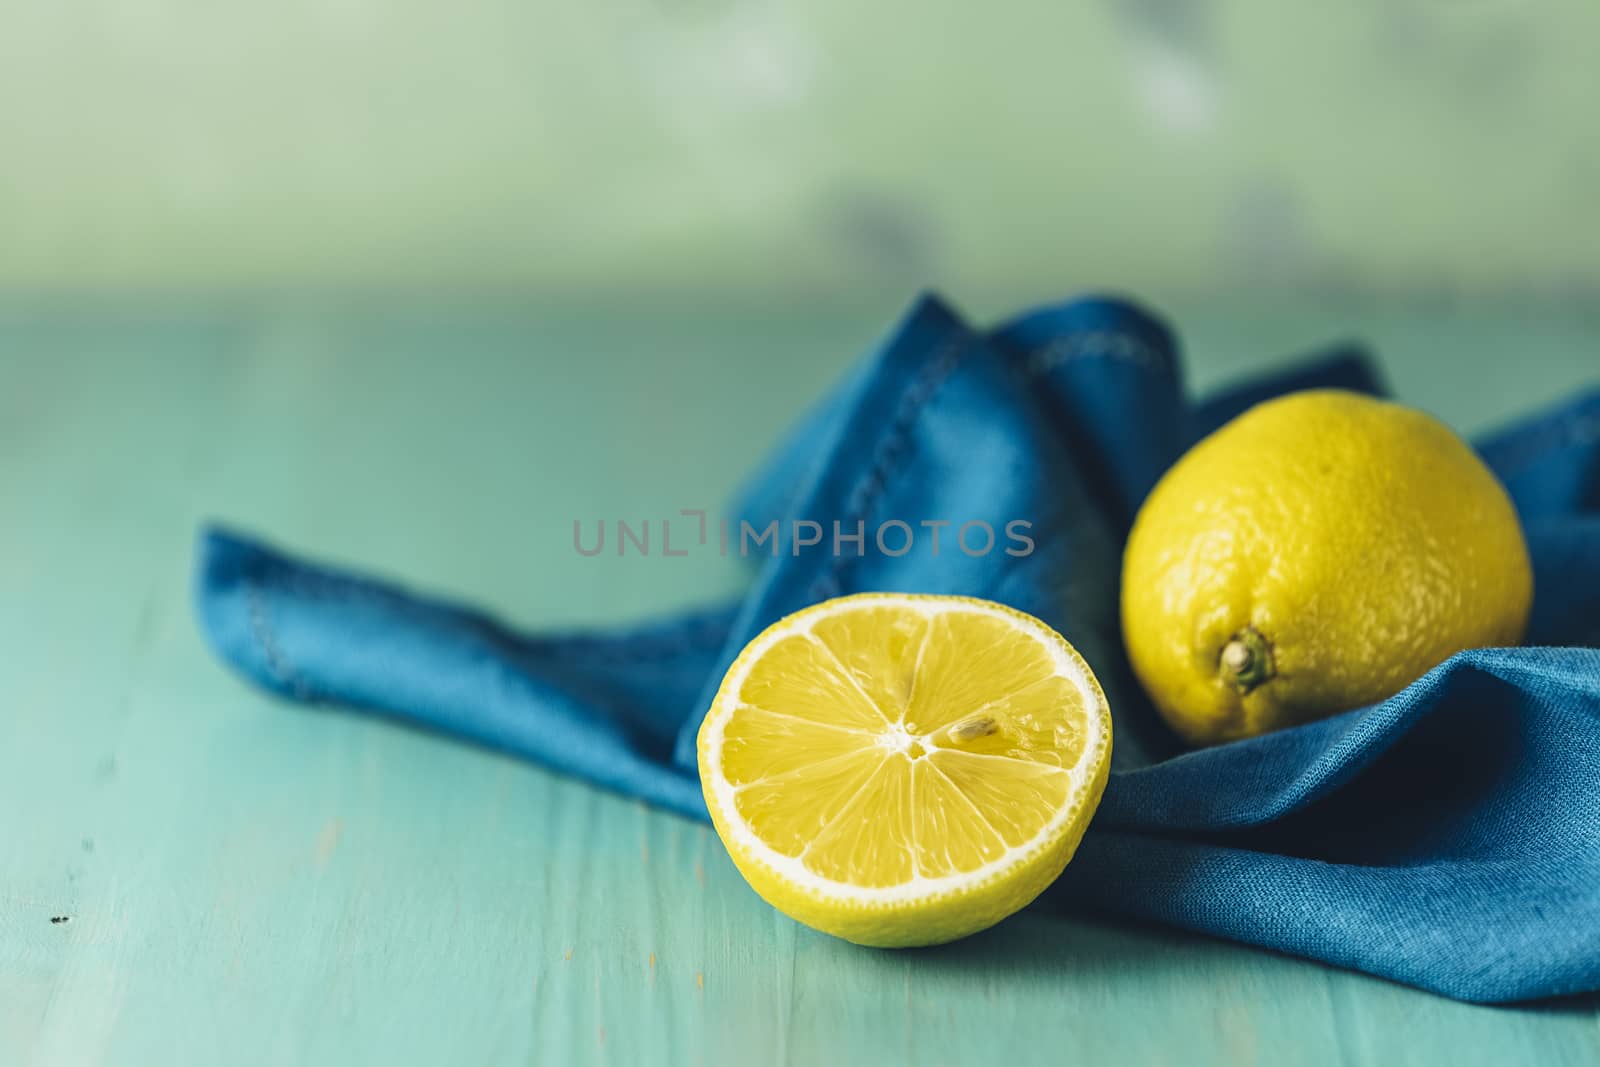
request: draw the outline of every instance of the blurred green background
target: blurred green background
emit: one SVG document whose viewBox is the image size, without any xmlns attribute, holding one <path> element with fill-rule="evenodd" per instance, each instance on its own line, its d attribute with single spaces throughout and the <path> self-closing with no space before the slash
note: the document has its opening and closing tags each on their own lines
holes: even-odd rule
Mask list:
<svg viewBox="0 0 1600 1067">
<path fill-rule="evenodd" d="M 928 283 L 995 311 L 1084 286 L 1127 288 L 1158 299 L 1285 290 L 1332 298 L 1489 299 L 1592 306 L 1600 281 L 1600 6 L 1589 0 L 1369 0 L 1317 5 L 1255 0 L 1099 0 L 1085 4 L 730 0 L 289 0 L 268 4 L 189 0 L 0 2 L 0 294 L 414 291 L 469 293 L 695 292 L 734 297 L 904 294 Z"/>
</svg>

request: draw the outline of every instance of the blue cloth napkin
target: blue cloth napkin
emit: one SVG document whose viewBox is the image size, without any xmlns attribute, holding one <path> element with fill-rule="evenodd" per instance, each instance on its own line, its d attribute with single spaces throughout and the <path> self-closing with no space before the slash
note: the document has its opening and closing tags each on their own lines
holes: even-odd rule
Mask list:
<svg viewBox="0 0 1600 1067">
<path fill-rule="evenodd" d="M 1471 1001 L 1506 1001 L 1600 989 L 1600 650 L 1600 549 L 1600 390 L 1588 393 L 1478 443 L 1518 505 L 1532 549 L 1537 590 L 1527 647 L 1461 652 L 1388 701 L 1317 723 L 1211 749 L 1184 752 L 1134 684 L 1120 643 L 1117 614 L 1120 549 L 1141 498 L 1190 443 L 1260 399 L 1313 385 L 1380 391 L 1359 349 L 1330 350 L 1279 374 L 1195 403 L 1185 397 L 1175 336 L 1153 316 L 1119 300 L 1089 298 L 1033 311 L 984 334 L 968 327 L 940 300 L 926 296 L 780 446 L 740 494 L 728 518 L 758 531 L 780 519 L 778 551 L 758 545 L 749 592 L 737 601 L 617 631 L 524 635 L 481 613 L 362 576 L 300 561 L 221 528 L 202 532 L 195 589 L 202 628 L 218 653 L 252 681 L 287 698 L 360 707 L 497 747 L 693 818 L 706 819 L 692 749 L 697 726 L 724 669 L 744 643 L 771 621 L 825 597 L 870 590 L 960 593 L 999 600 L 1047 620 L 1081 650 L 1102 680 L 1115 715 L 1114 773 L 1085 841 L 1066 873 L 1033 907 L 1101 911 L 1149 919 L 1343 965 Z M 967 553 L 954 540 L 962 523 L 986 522 L 997 534 L 1022 519 L 1034 551 Z M 873 534 L 892 519 L 908 523 L 918 540 L 901 555 L 903 533 Z M 795 533 L 796 518 L 824 526 L 821 545 Z M 864 540 L 832 545 L 832 523 Z"/>
</svg>

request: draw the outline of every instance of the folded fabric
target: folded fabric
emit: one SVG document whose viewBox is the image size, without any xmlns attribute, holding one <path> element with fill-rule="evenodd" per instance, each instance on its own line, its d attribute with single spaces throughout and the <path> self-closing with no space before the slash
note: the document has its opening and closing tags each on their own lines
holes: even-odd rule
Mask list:
<svg viewBox="0 0 1600 1067">
<path fill-rule="evenodd" d="M 1195 403 L 1185 398 L 1175 336 L 1153 316 L 1119 300 L 1088 298 L 1028 313 L 988 333 L 973 332 L 941 301 L 927 296 L 784 441 L 739 496 L 727 519 L 734 532 L 776 530 L 750 557 L 756 571 L 738 601 L 623 630 L 528 636 L 483 614 L 364 577 L 299 561 L 221 528 L 202 532 L 195 587 L 201 626 L 217 652 L 252 681 L 287 698 L 360 707 L 491 745 L 693 818 L 707 818 L 696 777 L 693 737 L 723 671 L 743 644 L 776 618 L 826 597 L 869 590 L 967 594 L 1001 601 L 1046 620 L 1084 653 L 1103 683 L 1115 715 L 1114 775 L 1077 858 L 1034 909 L 1091 909 L 1154 920 L 1351 967 L 1467 1000 L 1506 1001 L 1600 989 L 1600 650 L 1600 573 L 1600 390 L 1481 441 L 1480 452 L 1507 485 L 1525 524 L 1535 565 L 1536 597 L 1526 648 L 1464 651 L 1384 703 L 1294 729 L 1201 751 L 1184 751 L 1151 711 L 1122 653 L 1117 615 L 1120 550 L 1138 503 L 1188 444 L 1262 398 L 1315 385 L 1379 392 L 1366 357 L 1355 347 L 1330 351 L 1276 375 Z M 1023 519 L 1031 553 L 970 552 L 955 540 L 963 523 L 983 523 L 996 533 Z M 898 531 L 881 544 L 873 532 L 899 520 L 920 539 L 903 554 Z"/>
</svg>

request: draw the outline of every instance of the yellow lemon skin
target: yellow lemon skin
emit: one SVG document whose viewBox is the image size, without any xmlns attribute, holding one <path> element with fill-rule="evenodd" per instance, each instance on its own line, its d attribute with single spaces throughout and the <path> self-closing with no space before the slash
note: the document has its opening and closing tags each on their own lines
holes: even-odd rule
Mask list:
<svg viewBox="0 0 1600 1067">
<path fill-rule="evenodd" d="M 1312 390 L 1280 397 L 1250 409 L 1196 445 L 1157 484 L 1137 515 L 1125 552 L 1121 600 L 1124 637 L 1134 670 L 1164 719 L 1185 739 L 1198 746 L 1258 735 L 1386 699 L 1462 648 L 1516 645 L 1522 638 L 1532 599 L 1532 573 L 1522 530 L 1506 491 L 1468 445 L 1435 418 L 1400 405 L 1340 390 Z"/>
</svg>

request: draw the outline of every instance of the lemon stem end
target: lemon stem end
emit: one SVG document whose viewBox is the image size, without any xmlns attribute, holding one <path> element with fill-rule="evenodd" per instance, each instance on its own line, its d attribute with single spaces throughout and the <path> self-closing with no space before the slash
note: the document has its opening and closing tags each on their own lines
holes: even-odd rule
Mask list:
<svg viewBox="0 0 1600 1067">
<path fill-rule="evenodd" d="M 1273 678 L 1275 673 L 1271 646 L 1264 636 L 1248 625 L 1232 637 L 1223 648 L 1219 660 L 1220 671 L 1224 679 L 1242 694 L 1246 694 Z"/>
</svg>

